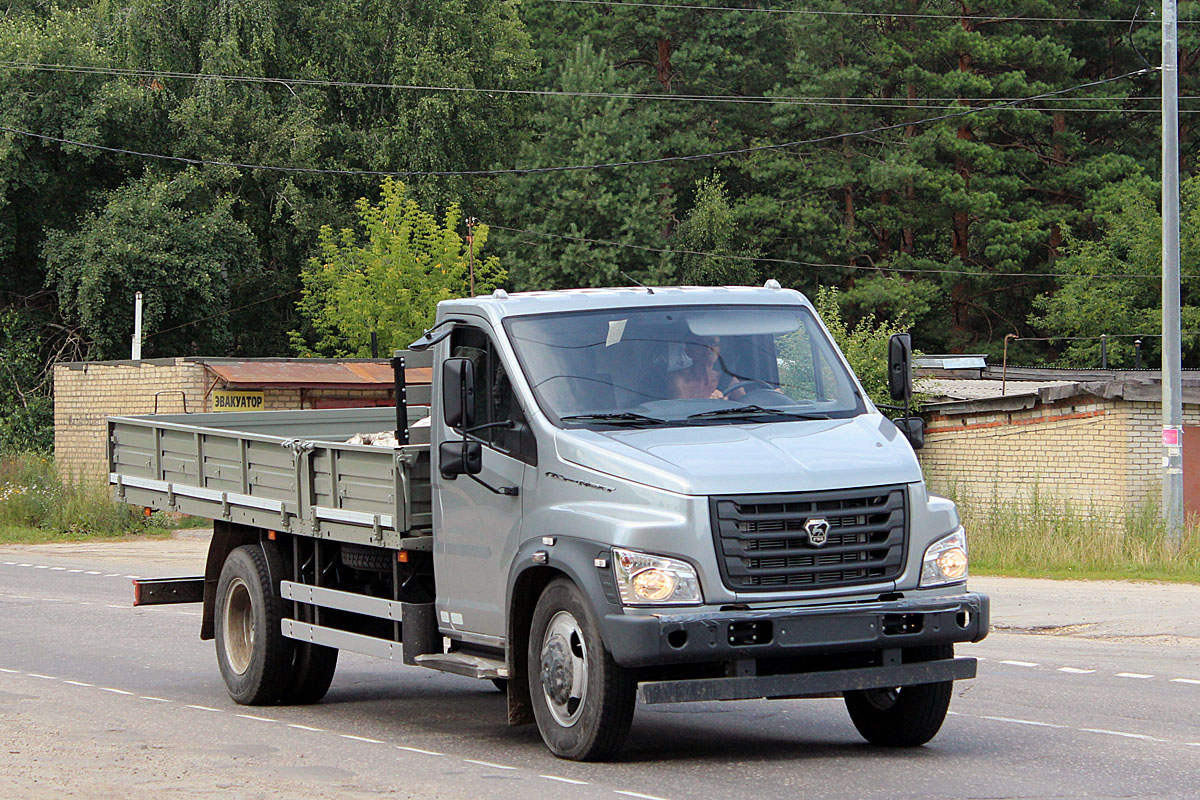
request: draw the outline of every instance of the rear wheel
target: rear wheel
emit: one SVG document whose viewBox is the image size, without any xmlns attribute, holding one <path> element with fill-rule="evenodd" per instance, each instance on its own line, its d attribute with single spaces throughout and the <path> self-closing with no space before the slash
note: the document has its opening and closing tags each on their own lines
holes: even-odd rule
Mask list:
<svg viewBox="0 0 1200 800">
<path fill-rule="evenodd" d="M 307 642 L 297 642 L 288 685 L 281 698 L 283 703 L 299 705 L 317 703 L 325 696 L 332 682 L 337 665 L 338 649 Z"/>
<path fill-rule="evenodd" d="M 895 747 L 913 747 L 925 744 L 937 734 L 946 717 L 952 692 L 953 681 L 937 683 L 846 692 L 845 703 L 852 721 L 862 736 L 872 744 Z M 949 645 L 928 648 L 922 651 L 917 660 L 937 660 L 953 658 L 953 647 Z"/>
<path fill-rule="evenodd" d="M 263 705 L 278 702 L 286 688 L 294 657 L 294 647 L 281 633 L 282 608 L 263 549 L 255 544 L 234 549 L 226 559 L 219 578 L 216 595 L 215 636 L 219 668 L 230 695 L 238 704 Z"/>
<path fill-rule="evenodd" d="M 605 648 L 589 605 L 574 584 L 559 578 L 548 586 L 539 599 L 532 618 L 528 654 L 530 692 L 536 721 L 544 742 L 556 756 L 572 760 L 591 761 L 608 759 L 619 750 L 628 733 L 634 712 L 636 686 L 629 673 L 616 664 Z"/>
</svg>

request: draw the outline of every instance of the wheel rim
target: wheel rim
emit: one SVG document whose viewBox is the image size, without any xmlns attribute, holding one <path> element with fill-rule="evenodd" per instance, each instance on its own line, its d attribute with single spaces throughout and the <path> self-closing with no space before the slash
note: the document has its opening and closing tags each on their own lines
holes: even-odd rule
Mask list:
<svg viewBox="0 0 1200 800">
<path fill-rule="evenodd" d="M 253 605 L 249 590 L 244 580 L 239 577 L 232 580 L 226 593 L 223 610 L 223 646 L 229 667 L 237 674 L 244 674 L 250 666 L 254 646 L 255 636 Z"/>
<path fill-rule="evenodd" d="M 542 641 L 540 673 L 542 686 L 548 709 L 558 724 L 564 727 L 570 727 L 577 723 L 583 710 L 587 694 L 588 680 L 587 654 L 582 631 L 574 616 L 566 611 L 559 611 L 550 619 Z"/>
<path fill-rule="evenodd" d="M 864 690 L 863 695 L 867 701 L 875 710 L 882 711 L 888 711 L 894 706 L 898 699 L 900 691 L 899 687 L 894 688 L 887 688 Z"/>
</svg>

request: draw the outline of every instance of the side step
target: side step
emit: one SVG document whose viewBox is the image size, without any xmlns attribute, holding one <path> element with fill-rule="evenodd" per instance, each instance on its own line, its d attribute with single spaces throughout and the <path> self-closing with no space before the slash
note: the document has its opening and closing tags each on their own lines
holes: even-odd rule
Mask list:
<svg viewBox="0 0 1200 800">
<path fill-rule="evenodd" d="M 450 673 L 481 679 L 508 679 L 508 666 L 502 661 L 464 653 L 431 653 L 416 656 L 414 661 L 417 665 Z"/>
</svg>

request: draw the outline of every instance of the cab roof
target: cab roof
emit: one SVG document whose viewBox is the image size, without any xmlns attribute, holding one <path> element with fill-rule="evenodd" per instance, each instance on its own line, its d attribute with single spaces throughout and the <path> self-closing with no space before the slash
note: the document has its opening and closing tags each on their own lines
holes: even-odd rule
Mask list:
<svg viewBox="0 0 1200 800">
<path fill-rule="evenodd" d="M 811 308 L 811 303 L 799 291 L 779 288 L 727 286 L 723 287 L 633 287 L 591 288 L 507 293 L 501 289 L 489 295 L 443 301 L 438 305 L 438 319 L 457 313 L 480 315 L 497 321 L 512 316 L 562 312 L 693 305 L 801 305 Z"/>
</svg>

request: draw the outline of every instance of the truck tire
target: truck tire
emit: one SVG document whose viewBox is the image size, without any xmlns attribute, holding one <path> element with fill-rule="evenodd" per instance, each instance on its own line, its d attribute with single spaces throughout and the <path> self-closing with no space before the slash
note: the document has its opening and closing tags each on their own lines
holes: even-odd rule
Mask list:
<svg viewBox="0 0 1200 800">
<path fill-rule="evenodd" d="M 576 586 L 568 580 L 559 578 L 549 584 L 540 597 L 532 615 L 528 651 L 528 676 L 534 714 L 541 735 L 548 748 L 558 757 L 580 761 L 596 761 L 608 759 L 620 749 L 631 727 L 636 698 L 636 685 L 630 674 L 615 663 L 603 643 L 591 608 Z"/>
<path fill-rule="evenodd" d="M 287 688 L 294 657 L 294 646 L 281 633 L 282 604 L 271 576 L 266 555 L 259 545 L 244 545 L 230 552 L 221 571 L 216 592 L 215 638 L 219 669 L 234 702 L 245 705 L 265 705 L 277 702 Z"/>
<path fill-rule="evenodd" d="M 938 733 L 947 714 L 952 692 L 953 681 L 937 683 L 846 692 L 844 698 L 851 719 L 860 734 L 869 742 L 876 745 L 894 747 L 914 747 L 926 744 Z M 914 660 L 923 661 L 953 658 L 953 645 L 923 648 Z"/>
<path fill-rule="evenodd" d="M 281 703 L 293 705 L 303 705 L 317 703 L 325 696 L 332 682 L 336 669 L 339 650 L 334 648 L 307 642 L 296 642 L 294 646 L 294 657 L 287 686 L 281 698 Z"/>
</svg>

